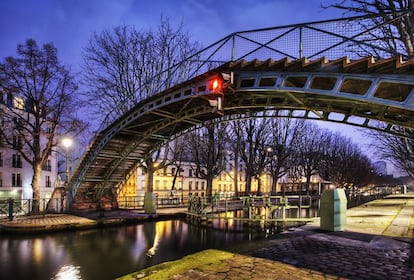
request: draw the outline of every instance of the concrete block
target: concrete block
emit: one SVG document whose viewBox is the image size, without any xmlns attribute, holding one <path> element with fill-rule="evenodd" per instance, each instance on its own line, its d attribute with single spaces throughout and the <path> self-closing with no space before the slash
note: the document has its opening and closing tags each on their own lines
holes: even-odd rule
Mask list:
<svg viewBox="0 0 414 280">
<path fill-rule="evenodd" d="M 347 200 L 344 189 L 334 189 L 330 190 L 325 190 L 322 194 L 321 198 L 320 215 L 320 227 L 322 230 L 333 231 L 341 231 L 345 230 L 346 223 L 347 207 Z"/>
</svg>

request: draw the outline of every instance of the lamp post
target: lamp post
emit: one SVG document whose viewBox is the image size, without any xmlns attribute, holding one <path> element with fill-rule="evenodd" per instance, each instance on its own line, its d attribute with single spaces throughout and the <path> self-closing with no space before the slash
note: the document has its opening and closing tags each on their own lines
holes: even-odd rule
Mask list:
<svg viewBox="0 0 414 280">
<path fill-rule="evenodd" d="M 66 172 L 66 183 L 68 183 L 69 179 L 69 170 L 68 155 L 68 151 L 70 147 L 72 144 L 72 139 L 66 137 L 62 139 L 62 144 L 65 148 L 66 154 L 65 162 L 66 166 L 65 174 Z"/>
</svg>

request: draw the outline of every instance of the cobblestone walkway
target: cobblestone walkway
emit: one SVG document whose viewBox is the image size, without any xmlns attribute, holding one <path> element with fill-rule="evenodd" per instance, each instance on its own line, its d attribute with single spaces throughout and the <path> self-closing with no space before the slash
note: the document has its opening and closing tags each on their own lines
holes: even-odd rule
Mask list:
<svg viewBox="0 0 414 280">
<path fill-rule="evenodd" d="M 328 274 L 349 279 L 414 279 L 414 246 L 411 244 L 382 237 L 376 237 L 368 241 L 358 240 L 351 239 L 324 233 L 317 233 L 304 236 L 285 238 L 280 240 L 270 241 L 267 247 L 260 248 L 248 253 L 250 256 L 264 258 L 268 260 L 278 261 L 292 265 L 298 268 L 309 269 L 324 274 Z M 360 235 L 362 239 L 366 236 Z"/>
</svg>

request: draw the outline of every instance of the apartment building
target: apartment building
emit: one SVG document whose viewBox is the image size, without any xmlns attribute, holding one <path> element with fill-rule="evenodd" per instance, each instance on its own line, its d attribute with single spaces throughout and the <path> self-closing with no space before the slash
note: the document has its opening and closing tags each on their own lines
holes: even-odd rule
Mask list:
<svg viewBox="0 0 414 280">
<path fill-rule="evenodd" d="M 1 128 L 7 138 L 0 136 L 0 199 L 6 199 L 10 198 L 17 199 L 31 199 L 33 194 L 31 185 L 33 176 L 33 168 L 24 158 L 21 151 L 28 151 L 28 149 L 24 149 L 24 140 L 13 129 L 16 119 L 11 123 L 10 118 L 3 117 L 0 110 L 0 116 Z M 40 198 L 49 198 L 58 179 L 57 172 L 57 152 L 52 152 L 42 168 Z M 26 118 L 30 118 L 30 113 L 25 110 L 26 106 L 24 100 L 9 93 L 0 93 L 0 106 L 6 106 L 13 109 L 16 115 L 21 115 Z M 45 133 L 45 140 L 47 136 Z"/>
</svg>

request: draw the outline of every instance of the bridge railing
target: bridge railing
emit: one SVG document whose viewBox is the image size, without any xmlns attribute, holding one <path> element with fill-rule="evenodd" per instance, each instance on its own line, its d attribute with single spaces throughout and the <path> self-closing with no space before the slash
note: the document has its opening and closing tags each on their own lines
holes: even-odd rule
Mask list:
<svg viewBox="0 0 414 280">
<path fill-rule="evenodd" d="M 380 58 L 386 58 L 397 55 L 408 57 L 408 54 L 402 42 L 397 42 L 396 47 L 392 49 L 384 42 L 384 38 L 393 38 L 388 34 L 384 35 L 385 30 L 393 35 L 397 34 L 396 22 L 412 16 L 413 10 L 405 10 L 391 16 L 385 21 L 383 15 L 376 15 L 352 17 L 258 29 L 235 32 L 215 42 L 168 68 L 164 69 L 146 81 L 146 83 L 157 80 L 157 88 L 152 95 L 154 95 L 215 68 L 225 62 L 256 59 L 263 60 L 271 59 L 276 60 L 287 58 L 291 60 L 306 58 L 314 60 L 325 56 L 331 60 L 347 56 L 353 60 L 368 55 Z M 121 102 L 120 108 L 116 107 L 105 117 L 97 131 L 92 143 L 101 141 L 99 134 L 112 124 L 128 110 L 137 105 L 141 100 L 135 100 L 131 102 Z M 82 170 L 78 175 L 73 177 L 69 185 L 73 185 L 75 190 L 86 171 Z M 89 154 L 83 156 L 94 158 L 98 152 L 95 150 Z M 138 90 L 143 89 L 146 84 L 141 84 Z M 88 165 L 91 160 L 85 160 Z M 82 157 L 80 164 L 84 162 Z"/>
<path fill-rule="evenodd" d="M 405 48 L 401 42 L 397 42 L 395 49 L 390 49 L 384 41 L 384 30 L 392 34 L 387 34 L 388 39 L 393 34 L 397 38 L 396 22 L 402 20 L 413 13 L 413 10 L 406 10 L 388 17 L 388 20 L 384 20 L 384 14 L 377 14 L 295 24 L 235 32 L 213 43 L 170 67 L 161 71 L 148 81 L 155 80 L 162 81 L 155 92 L 160 92 L 215 68 L 220 65 L 229 61 L 250 60 L 258 59 L 263 60 L 271 59 L 276 60 L 287 58 L 293 60 L 305 58 L 314 60 L 322 57 L 326 57 L 332 60 L 347 56 L 351 59 L 356 59 L 366 56 L 373 56 L 377 58 L 388 58 L 396 55 L 400 55 L 406 58 L 409 56 Z M 133 102 L 129 104 L 121 103 L 122 111 L 115 108 L 105 118 L 98 131 L 102 130 L 119 117 L 121 112 L 125 112 L 125 105 L 130 109 L 138 103 Z"/>
<path fill-rule="evenodd" d="M 164 196 L 160 196 L 156 196 L 156 200 L 157 208 L 183 207 L 187 207 L 189 202 L 189 195 L 178 195 L 172 196 L 166 195 Z M 121 209 L 138 210 L 142 210 L 144 207 L 144 198 L 143 194 L 138 196 L 117 196 L 118 207 Z"/>
</svg>

